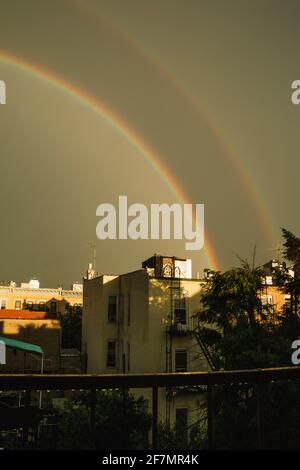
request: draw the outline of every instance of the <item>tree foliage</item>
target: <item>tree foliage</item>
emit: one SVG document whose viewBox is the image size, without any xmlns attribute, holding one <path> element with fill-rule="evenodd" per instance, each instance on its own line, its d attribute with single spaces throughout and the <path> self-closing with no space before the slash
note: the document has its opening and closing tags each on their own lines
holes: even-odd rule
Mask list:
<svg viewBox="0 0 300 470">
<path fill-rule="evenodd" d="M 285 292 L 292 293 L 292 315 L 285 305 L 283 311 L 277 311 L 276 307 L 262 304 L 262 295 L 265 291 L 263 270 L 249 265 L 248 261 L 243 261 L 242 266 L 231 269 L 223 273 L 215 273 L 207 284 L 203 299 L 203 310 L 199 316 L 199 328 L 211 351 L 212 358 L 217 367 L 226 370 L 291 366 L 291 343 L 300 333 L 300 324 L 298 312 L 299 278 L 300 271 L 296 269 L 294 278 L 288 275 L 289 269 L 284 267 L 284 272 L 277 273 L 277 285 Z M 256 389 L 247 383 L 215 387 L 216 425 L 216 446 L 223 448 L 257 448 L 256 397 Z M 272 448 L 291 448 L 300 447 L 300 383 L 279 382 L 266 385 L 263 392 L 264 414 L 264 446 Z M 285 252 L 288 261 L 292 261 L 296 267 L 299 262 L 300 239 L 283 229 Z"/>
<path fill-rule="evenodd" d="M 61 340 L 63 348 L 76 348 L 81 350 L 82 323 L 82 306 L 69 306 L 68 310 L 59 317 L 62 330 L 62 338 Z"/>
<path fill-rule="evenodd" d="M 114 390 L 97 391 L 96 398 L 96 414 L 95 449 L 148 449 L 148 434 L 151 424 L 151 417 L 148 413 L 147 408 L 147 404 L 143 398 L 136 399 L 126 391 Z M 50 442 L 51 448 L 72 450 L 81 449 L 87 449 L 91 448 L 90 432 L 90 398 L 88 393 L 82 392 L 78 393 L 66 402 L 66 407 L 63 411 L 51 410 L 53 432 L 51 436 L 45 434 L 45 439 L 41 438 L 40 447 L 48 448 Z"/>
</svg>

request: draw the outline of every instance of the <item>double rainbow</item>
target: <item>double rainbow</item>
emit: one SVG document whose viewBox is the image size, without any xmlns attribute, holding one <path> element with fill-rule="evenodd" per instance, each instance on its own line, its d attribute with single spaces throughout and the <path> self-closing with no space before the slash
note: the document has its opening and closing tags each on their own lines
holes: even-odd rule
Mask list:
<svg viewBox="0 0 300 470">
<path fill-rule="evenodd" d="M 178 181 L 164 162 L 161 156 L 151 148 L 151 146 L 132 128 L 118 115 L 115 113 L 103 102 L 51 71 L 46 70 L 37 65 L 27 61 L 19 57 L 12 53 L 0 50 L 0 63 L 15 67 L 20 70 L 35 77 L 37 77 L 58 90 L 76 99 L 82 105 L 99 115 L 118 131 L 130 144 L 138 150 L 140 154 L 154 169 L 157 172 L 176 199 L 182 203 L 191 203 L 188 196 Z M 209 265 L 212 269 L 219 270 L 220 268 L 218 261 L 211 243 L 206 234 L 205 241 L 204 251 Z"/>
</svg>

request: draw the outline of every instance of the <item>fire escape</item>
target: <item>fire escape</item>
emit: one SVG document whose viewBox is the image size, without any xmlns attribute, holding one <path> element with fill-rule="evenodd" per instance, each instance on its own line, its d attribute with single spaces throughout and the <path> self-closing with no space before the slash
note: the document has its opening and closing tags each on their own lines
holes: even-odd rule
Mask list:
<svg viewBox="0 0 300 470">
<path fill-rule="evenodd" d="M 179 322 L 176 306 L 181 305 L 181 299 L 182 295 L 181 288 L 181 275 L 180 268 L 175 266 L 174 264 L 166 264 L 163 268 L 163 277 L 171 279 L 169 287 L 170 291 L 170 312 L 166 324 L 166 372 L 169 373 L 173 372 L 173 336 L 179 334 L 185 334 L 187 330 L 187 325 L 183 323 Z M 173 396 L 173 392 L 172 388 L 166 387 L 166 422 L 170 424 L 170 419 L 171 405 Z"/>
<path fill-rule="evenodd" d="M 201 355 L 207 362 L 211 370 L 216 370 L 208 347 L 202 337 L 200 329 L 191 324 L 188 310 L 187 293 L 182 289 L 181 282 L 181 275 L 180 268 L 171 264 L 166 264 L 163 268 L 163 277 L 170 279 L 169 289 L 170 291 L 170 312 L 166 322 L 166 372 L 169 373 L 186 370 L 174 370 L 173 363 L 173 347 L 174 337 L 183 336 L 183 335 L 193 337 L 195 338 L 200 349 Z M 174 394 L 174 390 L 168 386 L 166 389 L 166 422 L 170 423 L 171 406 Z"/>
</svg>

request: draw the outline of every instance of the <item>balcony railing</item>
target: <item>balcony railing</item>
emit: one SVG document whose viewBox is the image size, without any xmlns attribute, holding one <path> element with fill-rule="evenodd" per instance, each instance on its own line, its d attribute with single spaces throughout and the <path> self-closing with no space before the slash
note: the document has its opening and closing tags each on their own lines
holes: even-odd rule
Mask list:
<svg viewBox="0 0 300 470">
<path fill-rule="evenodd" d="M 170 325 L 167 326 L 167 332 L 175 336 L 180 336 L 185 335 L 192 334 L 192 330 L 190 329 L 186 323 L 182 323 L 178 321 L 176 321 Z"/>
<path fill-rule="evenodd" d="M 148 388 L 152 389 L 152 448 L 157 450 L 158 424 L 158 388 L 203 386 L 207 386 L 207 406 L 208 438 L 209 448 L 214 448 L 214 424 L 214 386 L 228 384 L 252 384 L 256 389 L 256 400 L 257 448 L 263 448 L 263 408 L 262 391 L 264 384 L 277 381 L 300 380 L 300 367 L 286 367 L 284 368 L 241 370 L 212 372 L 162 373 L 157 374 L 95 375 L 0 375 L 0 391 L 25 391 L 26 406 L 30 408 L 31 398 L 31 391 L 52 390 L 90 390 L 90 436 L 91 448 L 95 448 L 96 414 L 96 390 L 105 389 L 119 389 Z M 25 429 L 25 434 L 29 431 Z"/>
</svg>

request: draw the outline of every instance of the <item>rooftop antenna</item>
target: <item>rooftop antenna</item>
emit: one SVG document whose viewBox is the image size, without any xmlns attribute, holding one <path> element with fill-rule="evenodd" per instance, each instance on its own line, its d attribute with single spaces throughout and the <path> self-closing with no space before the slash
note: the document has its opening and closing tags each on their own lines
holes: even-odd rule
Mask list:
<svg viewBox="0 0 300 470">
<path fill-rule="evenodd" d="M 92 242 L 91 247 L 93 251 L 93 268 L 95 271 L 96 273 L 96 244 L 93 244 Z"/>
<path fill-rule="evenodd" d="M 92 262 L 90 263 L 88 263 L 87 278 L 89 279 L 93 279 L 97 275 L 96 268 L 96 245 L 95 243 L 91 243 L 83 246 L 90 248 L 91 250 L 92 248 Z"/>
<path fill-rule="evenodd" d="M 280 262 L 281 253 L 283 252 L 282 247 L 279 245 L 278 244 L 275 248 L 269 249 L 269 251 L 274 252 L 276 256 L 276 259 Z"/>
<path fill-rule="evenodd" d="M 96 269 L 96 245 L 95 243 L 91 243 L 83 246 L 93 249 L 92 250 L 92 267 L 95 271 Z"/>
</svg>

